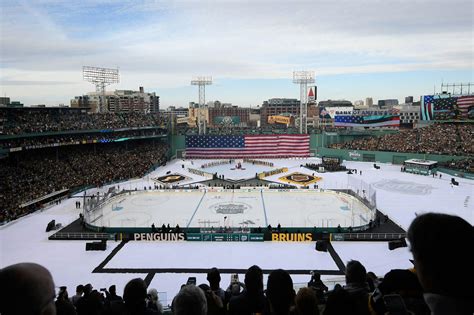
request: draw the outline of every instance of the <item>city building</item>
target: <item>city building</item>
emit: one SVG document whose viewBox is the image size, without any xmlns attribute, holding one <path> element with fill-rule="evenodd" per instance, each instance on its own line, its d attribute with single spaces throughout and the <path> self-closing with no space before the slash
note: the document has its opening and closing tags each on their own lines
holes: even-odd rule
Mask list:
<svg viewBox="0 0 474 315">
<path fill-rule="evenodd" d="M 131 112 L 154 113 L 159 113 L 159 96 L 157 96 L 155 92 L 145 92 L 143 87 L 139 87 L 139 91 L 127 90 L 116 90 L 113 92 L 106 92 L 105 99 L 107 111 L 112 112 Z M 98 112 L 101 95 L 96 92 L 91 92 L 86 95 L 78 96 L 71 100 L 71 107 L 76 108 L 89 108 L 93 112 Z"/>
<path fill-rule="evenodd" d="M 260 111 L 260 107 L 258 106 L 256 107 L 250 108 L 249 119 L 249 126 L 256 127 L 260 127 L 260 118 L 261 120 Z"/>
<path fill-rule="evenodd" d="M 0 107 L 5 107 L 9 106 L 10 102 L 10 98 L 8 97 L 0 97 Z"/>
<path fill-rule="evenodd" d="M 209 122 L 210 127 L 219 127 L 223 126 L 228 127 L 246 127 L 249 125 L 250 115 L 250 108 L 244 108 L 236 106 L 228 107 L 220 106 L 222 107 L 212 107 L 208 108 Z"/>
<path fill-rule="evenodd" d="M 373 105 L 373 101 L 372 97 L 367 97 L 365 101 L 365 105 L 368 107 L 372 107 Z"/>
<path fill-rule="evenodd" d="M 11 101 L 7 107 L 24 107 L 24 104 L 18 101 Z"/>
<path fill-rule="evenodd" d="M 400 124 L 403 125 L 412 127 L 419 123 L 420 117 L 420 105 L 416 106 L 411 104 L 402 104 L 400 105 L 394 106 L 393 108 L 398 110 L 399 112 L 400 120 Z"/>
<path fill-rule="evenodd" d="M 365 105 L 363 100 L 358 100 L 354 102 L 354 108 L 357 109 L 365 109 L 369 108 Z"/>
<path fill-rule="evenodd" d="M 298 99 L 278 98 L 273 98 L 266 101 L 264 101 L 261 107 L 260 116 L 261 125 L 263 126 L 268 125 L 268 116 L 294 116 L 299 117 L 300 111 L 300 102 Z"/>
<path fill-rule="evenodd" d="M 24 105 L 24 104 L 18 101 L 11 101 L 9 97 L 0 97 L 0 107 L 13 107 L 17 108 L 18 107 L 23 107 Z"/>
<path fill-rule="evenodd" d="M 378 107 L 381 109 L 388 109 L 399 104 L 398 99 L 385 99 L 383 100 L 378 100 Z"/>
</svg>

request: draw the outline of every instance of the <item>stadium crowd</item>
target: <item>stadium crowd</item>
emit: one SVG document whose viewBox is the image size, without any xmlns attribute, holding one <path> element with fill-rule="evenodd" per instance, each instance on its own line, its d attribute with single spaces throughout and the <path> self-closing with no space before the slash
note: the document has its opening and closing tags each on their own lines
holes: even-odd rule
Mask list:
<svg viewBox="0 0 474 315">
<path fill-rule="evenodd" d="M 349 142 L 335 144 L 331 145 L 332 148 L 341 149 L 359 150 L 380 151 L 403 152 L 430 154 L 465 155 L 474 155 L 474 126 L 473 124 L 435 124 L 427 127 L 409 130 L 400 130 L 399 133 L 375 137 L 366 138 Z"/>
<path fill-rule="evenodd" d="M 6 139 L 0 139 L 0 149 L 17 148 L 17 147 L 28 148 L 33 148 L 62 145 L 67 145 L 85 143 L 100 143 L 113 142 L 113 141 L 121 138 L 144 137 L 148 137 L 165 134 L 167 132 L 163 129 L 154 129 L 129 130 L 113 132 L 87 133 L 48 136 L 32 137 L 23 137 Z"/>
<path fill-rule="evenodd" d="M 465 244 L 471 244 L 474 240 L 473 226 L 459 217 L 444 214 L 426 213 L 415 218 L 408 230 L 407 236 L 413 256 L 413 268 L 391 270 L 380 279 L 372 272 L 367 272 L 361 261 L 349 260 L 344 268 L 345 285 L 336 284 L 331 290 L 324 284 L 318 272 L 313 272 L 307 286 L 295 291 L 293 282 L 288 272 L 282 269 L 277 269 L 270 272 L 265 290 L 262 269 L 255 265 L 246 270 L 244 284 L 233 276 L 226 290 L 222 289 L 220 271 L 214 267 L 207 272 L 207 283 L 197 285 L 190 276 L 187 285 L 183 284 L 172 302 L 170 311 L 165 311 L 158 298 L 156 289 L 147 289 L 147 283 L 139 278 L 130 280 L 125 286 L 122 297 L 118 295 L 114 284 L 108 289 L 95 290 L 91 284 L 77 286 L 75 295 L 69 298 L 66 286 L 61 288 L 56 296 L 55 284 L 51 273 L 40 264 L 24 263 L 8 266 L 0 271 L 0 281 L 2 285 L 0 313 L 4 315 L 17 314 L 52 314 L 65 315 L 108 314 L 112 315 L 139 314 L 212 315 L 249 315 L 253 314 L 272 315 L 316 315 L 320 314 L 389 315 L 411 314 L 420 315 L 432 315 L 450 314 L 455 315 L 472 314 L 474 309 L 474 293 L 470 281 L 474 273 Z M 450 254 L 446 255 L 444 248 L 450 248 Z"/>
<path fill-rule="evenodd" d="M 45 110 L 26 108 L 19 110 L 0 110 L 0 134 L 9 135 L 14 135 L 45 132 L 71 131 L 74 130 L 89 130 L 112 129 L 141 127 L 154 126 L 165 126 L 167 122 L 163 117 L 157 114 L 147 114 L 134 112 L 128 113 L 90 113 L 78 111 L 58 110 Z"/>
<path fill-rule="evenodd" d="M 0 193 L 0 222 L 10 221 L 32 210 L 25 207 L 21 209 L 20 205 L 53 192 L 65 189 L 71 189 L 86 186 L 100 186 L 106 183 L 142 176 L 155 165 L 165 162 L 167 158 L 168 145 L 157 142 L 153 145 L 148 141 L 130 141 L 97 145 L 94 144 L 42 149 L 17 152 L 4 159 L 0 159 L 0 179 L 2 183 Z M 38 203 L 35 208 L 42 206 Z"/>
<path fill-rule="evenodd" d="M 441 162 L 440 161 L 439 166 L 451 169 L 458 170 L 466 171 L 472 173 L 474 173 L 474 158 L 466 158 L 466 159 L 447 161 L 449 162 Z"/>
</svg>

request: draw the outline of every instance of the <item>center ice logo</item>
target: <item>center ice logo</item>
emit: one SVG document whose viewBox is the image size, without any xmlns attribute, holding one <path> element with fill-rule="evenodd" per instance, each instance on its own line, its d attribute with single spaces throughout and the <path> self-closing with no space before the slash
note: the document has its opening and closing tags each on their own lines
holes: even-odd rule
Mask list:
<svg viewBox="0 0 474 315">
<path fill-rule="evenodd" d="M 279 178 L 279 180 L 290 183 L 295 184 L 306 185 L 304 186 L 309 185 L 318 181 L 322 179 L 321 177 L 317 177 L 312 175 L 296 172 L 295 172 Z"/>
<path fill-rule="evenodd" d="M 219 203 L 213 206 L 212 207 L 215 212 L 219 214 L 241 214 L 245 212 L 246 210 L 251 208 L 250 206 L 244 203 L 236 202 L 232 202 L 234 203 Z"/>
</svg>

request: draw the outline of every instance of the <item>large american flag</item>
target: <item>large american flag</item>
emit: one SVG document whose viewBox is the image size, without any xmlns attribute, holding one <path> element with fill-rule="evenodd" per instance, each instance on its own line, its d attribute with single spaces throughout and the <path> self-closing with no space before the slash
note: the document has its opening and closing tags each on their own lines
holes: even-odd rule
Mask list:
<svg viewBox="0 0 474 315">
<path fill-rule="evenodd" d="M 397 115 L 371 115 L 367 116 L 361 115 L 335 115 L 334 126 L 337 127 L 400 127 L 400 117 Z"/>
<path fill-rule="evenodd" d="M 474 95 L 469 95 L 471 96 L 462 96 L 457 98 L 457 105 L 460 113 L 462 117 L 467 117 L 468 115 L 469 109 L 472 107 L 474 107 Z"/>
<path fill-rule="evenodd" d="M 186 136 L 186 158 L 257 158 L 262 157 L 273 158 L 296 157 L 308 157 L 310 154 L 309 148 L 310 136 L 306 134 L 287 134 L 283 135 L 224 135 L 220 136 L 210 135 L 199 135 Z"/>
<path fill-rule="evenodd" d="M 421 119 L 424 120 L 430 120 L 434 119 L 434 112 L 433 99 L 434 101 L 433 95 L 427 95 L 422 97 L 420 109 L 421 111 Z"/>
</svg>

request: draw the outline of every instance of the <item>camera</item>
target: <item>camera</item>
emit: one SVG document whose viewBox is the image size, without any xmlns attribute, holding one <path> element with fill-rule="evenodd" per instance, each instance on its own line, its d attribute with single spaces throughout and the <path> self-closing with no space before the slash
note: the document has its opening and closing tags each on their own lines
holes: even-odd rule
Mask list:
<svg viewBox="0 0 474 315">
<path fill-rule="evenodd" d="M 196 277 L 188 277 L 188 279 L 186 285 L 196 285 Z"/>
<path fill-rule="evenodd" d="M 230 282 L 233 283 L 239 283 L 239 279 L 238 274 L 233 274 L 232 273 Z"/>
<path fill-rule="evenodd" d="M 108 290 L 105 288 L 100 288 L 100 291 L 106 292 Z"/>
</svg>

